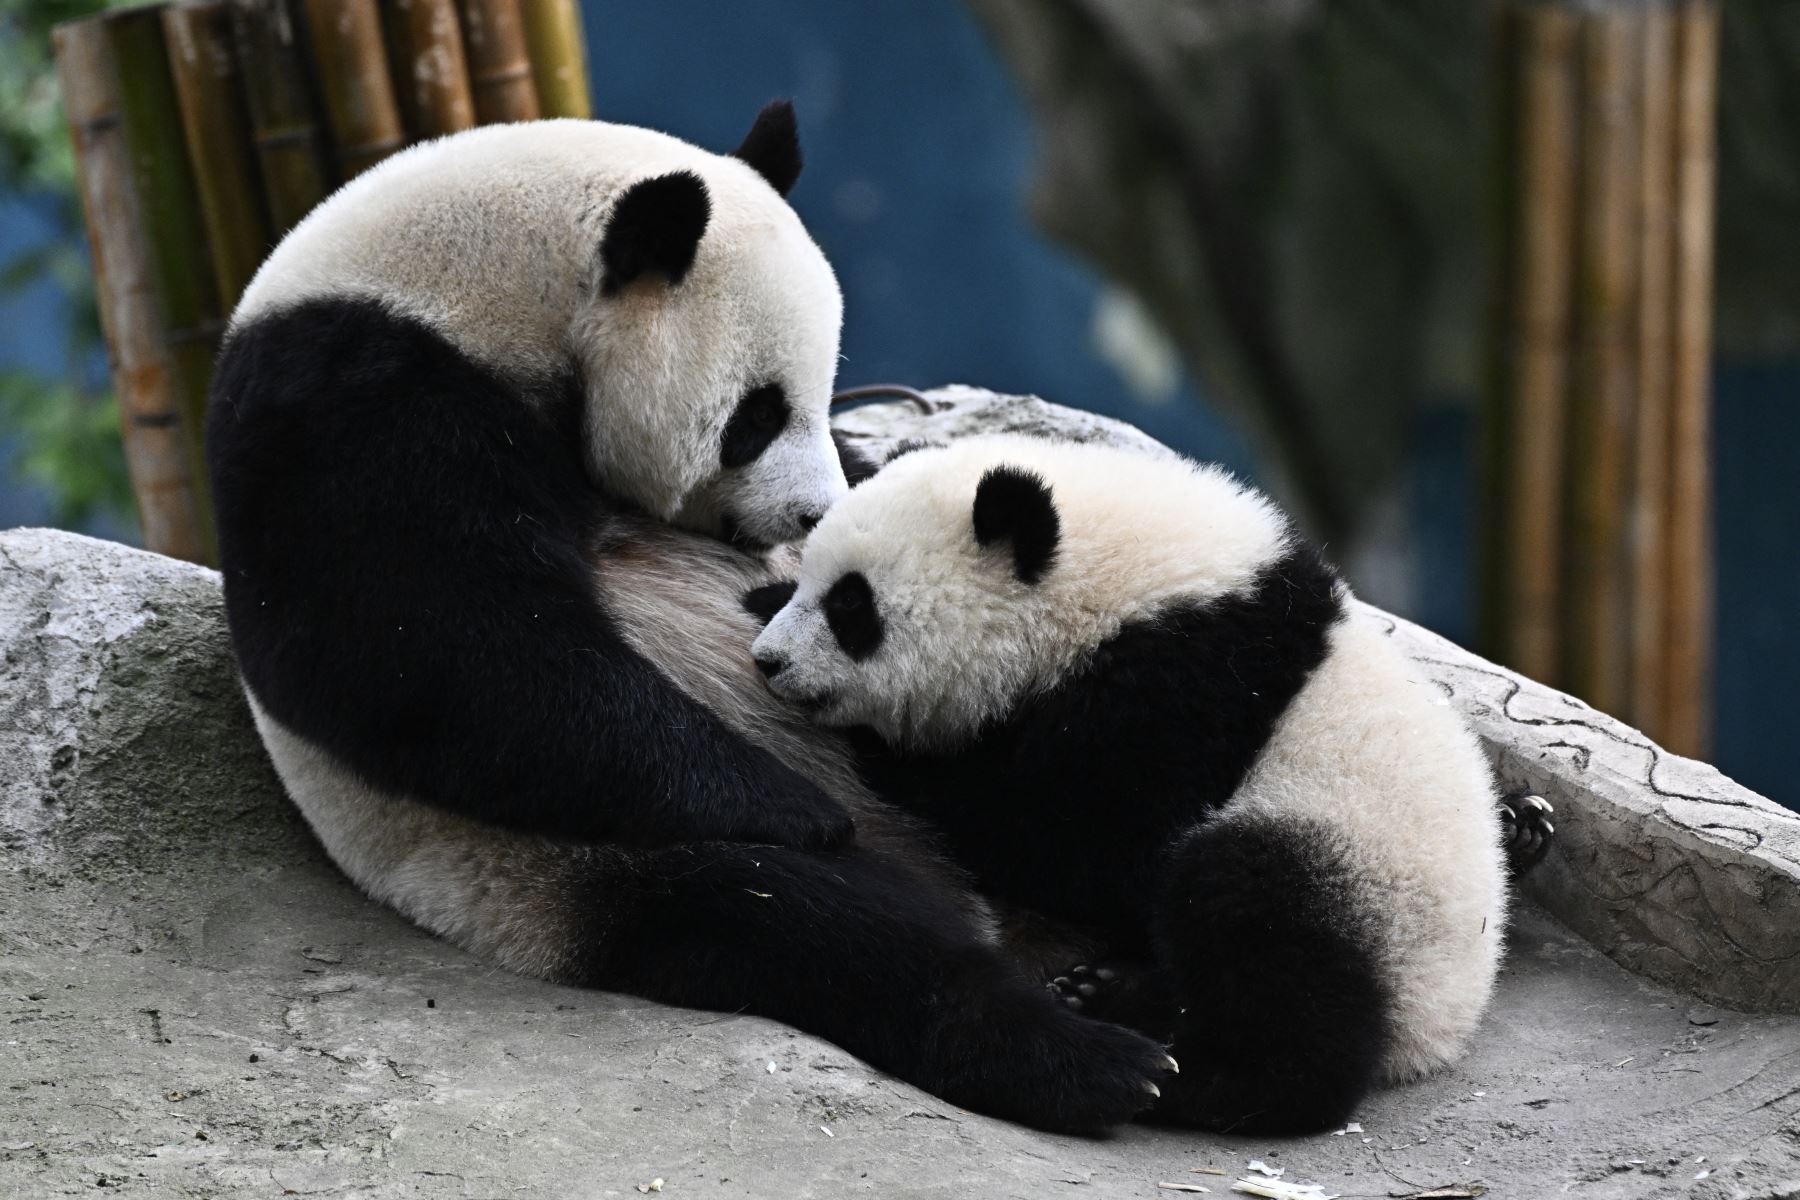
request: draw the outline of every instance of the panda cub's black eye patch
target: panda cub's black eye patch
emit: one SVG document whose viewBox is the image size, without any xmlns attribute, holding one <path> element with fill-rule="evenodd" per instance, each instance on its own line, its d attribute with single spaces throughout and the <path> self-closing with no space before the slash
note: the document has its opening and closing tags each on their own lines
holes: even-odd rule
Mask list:
<svg viewBox="0 0 1800 1200">
<path fill-rule="evenodd" d="M 742 468 L 755 461 L 781 433 L 788 423 L 790 410 L 783 388 L 778 384 L 766 384 L 750 391 L 744 396 L 728 421 L 721 438 L 721 464 L 726 469 Z"/>
<path fill-rule="evenodd" d="M 829 627 L 844 653 L 853 660 L 859 661 L 867 658 L 877 650 L 883 638 L 884 631 L 871 586 L 861 572 L 850 572 L 840 577 L 824 596 L 823 608 Z"/>
</svg>

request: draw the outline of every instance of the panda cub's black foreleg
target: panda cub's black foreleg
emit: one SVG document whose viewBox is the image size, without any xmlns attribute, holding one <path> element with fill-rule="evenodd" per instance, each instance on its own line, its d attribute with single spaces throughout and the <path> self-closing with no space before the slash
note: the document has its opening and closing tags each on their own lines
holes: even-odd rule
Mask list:
<svg viewBox="0 0 1800 1200">
<path fill-rule="evenodd" d="M 1289 816 L 1278 821 L 1245 813 L 1195 828 L 1173 851 L 1162 880 L 1153 936 L 1182 1008 L 1174 1024 L 1172 1050 L 1184 1071 L 1165 1088 L 1152 1118 L 1226 1132 L 1284 1134 L 1319 1131 L 1341 1125 L 1378 1080 L 1389 1039 L 1390 1000 L 1380 972 L 1375 930 L 1358 915 L 1368 909 L 1352 871 L 1326 831 Z"/>
<path fill-rule="evenodd" d="M 575 982 L 626 991 L 669 1003 L 768 1016 L 829 1039 L 864 1060 L 961 1106 L 1053 1130 L 1096 1133 L 1148 1107 L 1173 1066 L 1162 1046 L 1122 1027 L 1085 1019 L 1028 981 L 987 943 L 957 905 L 890 858 L 861 848 L 810 854 L 776 848 L 704 843 L 629 856 L 620 875 L 595 890 L 594 955 Z"/>
</svg>

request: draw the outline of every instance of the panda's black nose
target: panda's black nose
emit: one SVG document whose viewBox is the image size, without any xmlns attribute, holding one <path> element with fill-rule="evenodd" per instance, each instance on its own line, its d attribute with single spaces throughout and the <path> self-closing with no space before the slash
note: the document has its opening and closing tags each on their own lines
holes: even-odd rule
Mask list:
<svg viewBox="0 0 1800 1200">
<path fill-rule="evenodd" d="M 772 678 L 781 672 L 787 665 L 784 660 L 756 657 L 754 661 L 759 671 L 767 678 Z"/>
</svg>

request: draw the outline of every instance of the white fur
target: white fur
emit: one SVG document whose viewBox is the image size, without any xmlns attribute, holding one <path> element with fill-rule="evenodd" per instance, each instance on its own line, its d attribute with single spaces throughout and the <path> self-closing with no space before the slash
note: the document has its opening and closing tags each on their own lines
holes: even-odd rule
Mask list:
<svg viewBox="0 0 1800 1200">
<path fill-rule="evenodd" d="M 755 642 L 755 654 L 785 663 L 770 685 L 788 697 L 819 704 L 818 719 L 833 724 L 869 723 L 893 741 L 924 748 L 952 749 L 1033 689 L 1050 688 L 1126 622 L 1150 616 L 1173 602 L 1218 597 L 1243 590 L 1288 547 L 1288 523 L 1269 502 L 1216 468 L 1126 449 L 999 435 L 900 457 L 832 510 L 805 544 L 796 596 Z M 1330 632 L 1328 656 L 1289 705 L 1250 773 L 1219 819 L 1254 813 L 1305 816 L 1332 829 L 1363 890 L 1358 917 L 1376 922 L 1397 1037 L 1385 1065 L 1390 1079 L 1410 1078 L 1450 1061 L 1463 1046 L 1488 1002 L 1500 959 L 1507 893 L 1491 772 L 1475 740 L 1437 692 L 1364 616 L 1352 615 Z M 1054 565 L 1036 585 L 1017 580 L 1006 543 L 983 548 L 974 541 L 971 510 L 979 479 L 1000 464 L 1028 468 L 1049 482 L 1062 529 Z M 838 577 L 854 569 L 868 577 L 885 628 L 881 648 L 860 664 L 842 654 L 819 605 Z"/>
<path fill-rule="evenodd" d="M 485 127 L 408 148 L 343 186 L 288 235 L 259 270 L 232 317 L 234 329 L 268 312 L 318 297 L 357 296 L 380 300 L 431 325 L 472 358 L 521 383 L 549 382 L 577 367 L 587 386 L 586 453 L 595 480 L 657 517 L 713 533 L 728 510 L 751 536 L 773 544 L 798 536 L 797 516 L 821 511 L 846 490 L 826 421 L 842 320 L 836 277 L 792 210 L 752 167 L 653 131 L 601 122 L 558 120 Z M 617 197 L 633 182 L 682 170 L 700 175 L 708 190 L 712 214 L 691 270 L 675 288 L 652 274 L 608 297 L 601 293 L 597 250 Z M 794 414 L 783 434 L 755 463 L 731 473 L 719 469 L 719 435 L 740 397 L 771 381 L 783 385 Z"/>
</svg>

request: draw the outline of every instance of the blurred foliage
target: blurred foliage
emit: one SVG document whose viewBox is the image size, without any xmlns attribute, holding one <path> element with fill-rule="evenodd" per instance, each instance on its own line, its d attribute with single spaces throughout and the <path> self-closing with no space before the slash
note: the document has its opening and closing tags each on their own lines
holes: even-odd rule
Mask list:
<svg viewBox="0 0 1800 1200">
<path fill-rule="evenodd" d="M 49 492 L 57 524 L 84 525 L 101 513 L 130 515 L 132 503 L 113 396 L 92 367 L 102 344 L 92 274 L 85 248 L 72 145 L 64 122 L 50 39 L 53 26 L 121 3 L 103 0 L 0 0 L 0 195 L 27 202 L 51 227 L 46 239 L 0 263 L 0 296 L 15 296 L 31 285 L 49 281 L 69 308 L 61 372 L 52 374 L 16 367 L 0 370 L 0 429 L 15 433 L 23 443 L 10 466 L 16 479 Z"/>
</svg>

